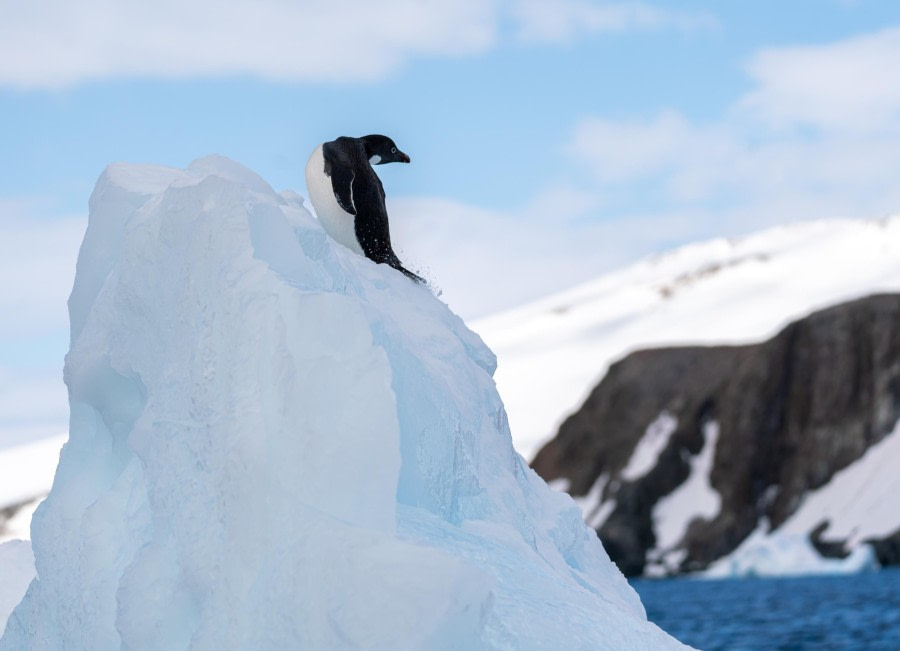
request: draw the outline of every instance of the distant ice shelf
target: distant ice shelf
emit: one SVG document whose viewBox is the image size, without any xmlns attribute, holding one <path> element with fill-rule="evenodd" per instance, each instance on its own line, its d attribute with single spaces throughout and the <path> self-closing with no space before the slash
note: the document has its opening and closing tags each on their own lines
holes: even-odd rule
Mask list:
<svg viewBox="0 0 900 651">
<path fill-rule="evenodd" d="M 849 574 L 877 570 L 879 566 L 871 545 L 859 545 L 844 559 L 823 558 L 813 546 L 805 534 L 790 534 L 779 531 L 767 532 L 767 524 L 763 523 L 733 553 L 717 561 L 699 576 L 705 578 L 733 578 L 844 574 Z"/>
</svg>

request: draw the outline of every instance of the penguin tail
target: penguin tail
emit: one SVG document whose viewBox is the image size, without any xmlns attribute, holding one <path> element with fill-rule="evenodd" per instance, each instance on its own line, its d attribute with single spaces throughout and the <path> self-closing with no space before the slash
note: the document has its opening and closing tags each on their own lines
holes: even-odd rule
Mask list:
<svg viewBox="0 0 900 651">
<path fill-rule="evenodd" d="M 410 271 L 398 263 L 396 269 L 404 274 L 408 277 L 415 282 L 428 285 L 425 279 Z"/>
<path fill-rule="evenodd" d="M 423 278 L 405 268 L 396 256 L 397 255 L 391 255 L 385 262 L 393 268 L 399 271 L 415 282 L 427 285 L 427 281 Z"/>
</svg>

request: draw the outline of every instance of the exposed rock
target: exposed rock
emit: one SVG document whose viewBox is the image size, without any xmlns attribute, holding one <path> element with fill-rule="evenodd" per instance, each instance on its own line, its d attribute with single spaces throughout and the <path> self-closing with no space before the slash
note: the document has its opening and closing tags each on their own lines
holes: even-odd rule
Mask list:
<svg viewBox="0 0 900 651">
<path fill-rule="evenodd" d="M 879 563 L 883 566 L 892 565 L 900 565 L 900 530 L 898 530 L 890 536 L 880 540 L 874 540 L 868 541 L 873 547 Z"/>
<path fill-rule="evenodd" d="M 823 535 L 828 526 L 828 522 L 823 522 L 808 535 L 811 543 L 822 557 L 842 559 L 847 557 L 849 553 L 846 546 L 846 541 L 842 540 L 829 540 L 823 537 Z"/>
<path fill-rule="evenodd" d="M 748 346 L 686 347 L 638 351 L 615 364 L 580 409 L 563 423 L 556 438 L 539 451 L 531 466 L 547 480 L 566 478 L 572 495 L 585 496 L 600 476 L 608 476 L 601 500 L 616 504 L 598 530 L 609 554 L 627 575 L 643 573 L 651 550 L 655 555 L 677 553 L 676 571 L 699 570 L 736 548 L 765 517 L 775 529 L 795 511 L 805 493 L 825 485 L 835 473 L 858 459 L 891 430 L 900 417 L 900 295 L 875 295 L 818 312 L 790 325 L 768 342 Z M 720 431 L 708 482 L 721 498 L 721 508 L 714 518 L 693 520 L 675 547 L 659 549 L 653 521 L 654 506 L 688 479 L 691 461 L 704 446 L 704 425 L 715 420 Z M 623 478 L 622 473 L 648 428 L 664 411 L 677 418 L 677 425 L 649 471 L 639 477 Z M 879 557 L 896 558 L 899 543 L 896 535 L 891 543 L 884 541 Z M 833 555 L 847 552 L 833 541 L 815 540 Z"/>
</svg>

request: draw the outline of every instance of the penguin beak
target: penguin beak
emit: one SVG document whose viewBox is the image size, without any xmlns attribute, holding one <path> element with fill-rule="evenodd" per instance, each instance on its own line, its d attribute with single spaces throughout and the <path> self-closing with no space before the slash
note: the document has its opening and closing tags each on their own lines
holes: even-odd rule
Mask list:
<svg viewBox="0 0 900 651">
<path fill-rule="evenodd" d="M 408 163 L 412 162 L 411 161 L 409 156 L 402 152 L 398 151 L 397 153 L 399 157 L 399 162 Z"/>
</svg>

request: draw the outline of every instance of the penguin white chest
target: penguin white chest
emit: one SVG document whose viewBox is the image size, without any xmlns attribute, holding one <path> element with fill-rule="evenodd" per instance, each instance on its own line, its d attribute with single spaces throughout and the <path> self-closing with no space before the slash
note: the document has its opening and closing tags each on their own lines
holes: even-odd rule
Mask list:
<svg viewBox="0 0 900 651">
<path fill-rule="evenodd" d="M 325 174 L 325 163 L 321 144 L 313 152 L 308 161 L 305 171 L 308 193 L 317 216 L 324 230 L 335 240 L 360 255 L 365 255 L 355 235 L 355 217 L 342 209 L 335 196 L 331 178 Z"/>
</svg>

